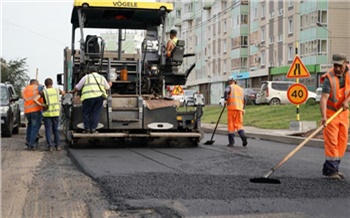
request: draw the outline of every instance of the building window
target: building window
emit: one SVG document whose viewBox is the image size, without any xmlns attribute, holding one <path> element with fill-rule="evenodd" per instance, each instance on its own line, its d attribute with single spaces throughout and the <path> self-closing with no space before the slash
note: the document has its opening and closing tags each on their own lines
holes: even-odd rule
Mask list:
<svg viewBox="0 0 350 218">
<path fill-rule="evenodd" d="M 227 7 L 227 2 L 226 1 L 222 1 L 222 10 L 225 10 Z"/>
<path fill-rule="evenodd" d="M 218 34 L 220 34 L 221 30 L 221 21 L 218 21 L 217 25 L 218 23 Z"/>
<path fill-rule="evenodd" d="M 282 16 L 284 12 L 283 8 L 280 8 L 279 11 L 279 16 Z"/>
<path fill-rule="evenodd" d="M 274 42 L 274 36 L 272 34 L 269 38 L 269 44 L 273 44 Z"/>
<path fill-rule="evenodd" d="M 327 11 L 318 11 L 318 19 L 317 17 L 318 22 L 320 22 L 322 24 L 326 24 L 327 22 Z"/>
<path fill-rule="evenodd" d="M 246 24 L 248 24 L 248 15 L 243 15 L 242 13 L 241 18 L 241 25 Z"/>
<path fill-rule="evenodd" d="M 242 57 L 241 60 L 241 69 L 248 69 L 248 58 L 246 57 Z"/>
<path fill-rule="evenodd" d="M 176 18 L 181 18 L 181 10 L 176 10 Z"/>
<path fill-rule="evenodd" d="M 185 4 L 185 8 L 188 10 L 185 12 L 192 12 L 193 10 L 193 3 L 188 3 L 190 4 Z"/>
<path fill-rule="evenodd" d="M 265 4 L 261 4 L 261 18 L 265 18 L 265 15 L 266 11 L 265 13 L 266 7 L 265 9 Z"/>
<path fill-rule="evenodd" d="M 236 26 L 236 17 L 234 16 L 232 16 L 232 27 L 235 28 Z"/>
<path fill-rule="evenodd" d="M 241 47 L 243 48 L 247 48 L 248 46 L 248 36 L 241 36 Z"/>
<path fill-rule="evenodd" d="M 262 51 L 261 53 L 260 64 L 261 66 L 265 66 L 266 59 L 265 52 L 266 51 Z"/>
<path fill-rule="evenodd" d="M 211 35 L 211 29 L 209 24 L 208 28 L 208 32 L 207 36 L 208 34 L 208 39 L 212 38 L 210 37 Z"/>
<path fill-rule="evenodd" d="M 215 55 L 216 53 L 216 41 L 214 39 L 213 43 L 213 45 L 212 54 Z"/>
<path fill-rule="evenodd" d="M 261 37 L 260 35 L 261 42 L 265 42 L 265 27 L 262 27 L 261 30 Z"/>
<path fill-rule="evenodd" d="M 317 40 L 313 40 L 312 43 L 312 50 L 311 54 L 316 55 L 317 55 Z"/>
<path fill-rule="evenodd" d="M 227 28 L 227 19 L 225 18 L 223 22 L 224 33 L 225 32 L 226 34 Z"/>
<path fill-rule="evenodd" d="M 248 0 L 241 0 L 241 5 L 248 5 Z"/>
<path fill-rule="evenodd" d="M 227 67 L 227 63 L 225 59 L 223 62 L 223 73 L 226 74 Z"/>
<path fill-rule="evenodd" d="M 288 34 L 292 34 L 293 32 L 293 18 L 289 18 L 291 19 L 288 19 Z"/>
<path fill-rule="evenodd" d="M 255 21 L 253 20 L 257 19 L 257 7 L 255 7 L 254 9 L 253 7 L 250 17 L 250 21 Z"/>
<path fill-rule="evenodd" d="M 232 26 L 233 28 L 237 28 L 239 25 L 240 21 L 240 17 L 238 14 L 237 16 L 233 16 L 232 19 Z"/>
<path fill-rule="evenodd" d="M 294 1 L 296 0 L 288 0 L 288 7 L 293 7 L 294 5 Z"/>
<path fill-rule="evenodd" d="M 234 48 L 234 38 L 231 38 L 231 50 L 235 49 Z"/>
<path fill-rule="evenodd" d="M 293 50 L 292 46 L 288 46 L 288 61 L 292 61 L 293 59 Z"/>
<path fill-rule="evenodd" d="M 216 33 L 216 23 L 213 23 L 212 34 L 213 32 L 213 37 L 215 37 Z"/>
<path fill-rule="evenodd" d="M 319 54 L 323 54 L 327 53 L 327 40 L 318 40 L 318 52 Z"/>
<path fill-rule="evenodd" d="M 227 51 L 227 39 L 224 39 L 223 42 L 222 47 L 223 45 L 223 52 L 226 53 Z"/>
<path fill-rule="evenodd" d="M 279 34 L 278 37 L 278 42 L 282 42 L 283 40 L 283 34 Z"/>
</svg>

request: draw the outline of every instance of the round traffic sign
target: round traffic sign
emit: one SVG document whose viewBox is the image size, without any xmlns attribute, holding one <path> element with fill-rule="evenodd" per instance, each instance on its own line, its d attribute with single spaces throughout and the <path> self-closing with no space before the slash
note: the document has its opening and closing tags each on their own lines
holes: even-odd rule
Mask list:
<svg viewBox="0 0 350 218">
<path fill-rule="evenodd" d="M 298 84 L 294 84 L 289 87 L 287 92 L 287 96 L 290 102 L 297 105 L 304 103 L 307 100 L 308 96 L 308 91 L 306 87 L 302 84 L 296 83 Z"/>
</svg>

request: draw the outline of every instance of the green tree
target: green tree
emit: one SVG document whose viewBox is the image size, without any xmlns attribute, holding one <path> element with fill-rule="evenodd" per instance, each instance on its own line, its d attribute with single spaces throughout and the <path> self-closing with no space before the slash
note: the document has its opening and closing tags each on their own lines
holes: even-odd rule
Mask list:
<svg viewBox="0 0 350 218">
<path fill-rule="evenodd" d="M 26 58 L 24 58 L 17 60 L 10 60 L 8 63 L 5 59 L 1 58 L 0 57 L 1 67 L 1 81 L 2 83 L 6 82 L 6 81 L 11 83 L 14 87 L 17 93 L 17 94 L 21 95 L 21 91 L 27 84 L 30 78 L 27 73 L 28 71 L 28 67 L 26 63 Z"/>
</svg>

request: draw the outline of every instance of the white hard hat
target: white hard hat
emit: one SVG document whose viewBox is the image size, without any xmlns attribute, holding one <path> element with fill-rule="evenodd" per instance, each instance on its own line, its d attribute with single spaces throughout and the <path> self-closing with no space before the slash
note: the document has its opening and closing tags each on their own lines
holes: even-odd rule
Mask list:
<svg viewBox="0 0 350 218">
<path fill-rule="evenodd" d="M 233 75 L 231 75 L 230 77 L 229 75 L 228 81 L 235 81 L 236 79 L 237 78 Z"/>
</svg>

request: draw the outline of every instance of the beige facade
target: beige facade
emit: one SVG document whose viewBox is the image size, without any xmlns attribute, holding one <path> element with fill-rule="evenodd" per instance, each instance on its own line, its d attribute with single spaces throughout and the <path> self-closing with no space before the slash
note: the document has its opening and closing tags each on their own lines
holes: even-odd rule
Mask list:
<svg viewBox="0 0 350 218">
<path fill-rule="evenodd" d="M 224 1 L 196 1 L 187 0 L 183 1 L 169 1 L 174 3 L 174 11 L 170 14 L 168 30 L 177 29 L 180 37 L 186 41 L 186 53 L 195 53 L 196 57 L 192 59 L 185 59 L 183 69 L 187 69 L 195 60 L 196 67 L 189 77 L 186 86 L 201 91 L 206 97 L 206 102 L 216 104 L 222 95 L 228 77 L 233 74 L 240 76 L 240 85 L 246 87 L 259 88 L 262 81 L 268 79 L 285 80 L 286 71 L 291 64 L 297 51 L 305 65 L 314 65 L 312 76 L 307 85 L 312 91 L 319 86 L 318 77 L 325 72 L 325 65 L 330 63 L 331 53 L 341 52 L 350 57 L 350 27 L 347 23 L 350 18 L 350 1 L 297 1 L 293 0 L 279 1 L 269 1 L 265 0 L 253 1 L 242 0 Z M 316 25 L 317 20 L 322 22 L 322 27 Z"/>
<path fill-rule="evenodd" d="M 344 0 L 339 1 L 329 1 L 328 15 L 329 23 L 327 27 L 331 33 L 330 42 L 331 51 L 330 52 L 334 53 L 338 53 L 340 52 L 346 54 L 349 61 L 350 57 L 350 26 L 349 22 L 350 18 L 350 1 Z"/>
</svg>

